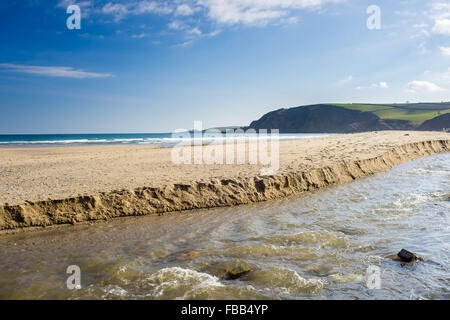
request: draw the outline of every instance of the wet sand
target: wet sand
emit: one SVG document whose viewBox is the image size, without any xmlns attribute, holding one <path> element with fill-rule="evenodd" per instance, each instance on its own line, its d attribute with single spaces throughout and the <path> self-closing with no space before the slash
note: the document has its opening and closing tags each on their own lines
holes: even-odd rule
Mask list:
<svg viewBox="0 0 450 320">
<path fill-rule="evenodd" d="M 400 163 L 432 154 L 449 151 L 449 133 L 437 132 L 386 131 L 378 132 L 341 135 L 330 137 L 280 142 L 280 168 L 275 176 L 261 177 L 259 172 L 263 165 L 177 165 L 171 162 L 171 149 L 151 146 L 91 146 L 12 148 L 0 148 L 0 230 L 104 219 L 122 216 L 131 216 L 193 209 L 236 205 L 278 198 L 335 184 L 348 182 L 362 176 L 384 171 Z"/>
</svg>

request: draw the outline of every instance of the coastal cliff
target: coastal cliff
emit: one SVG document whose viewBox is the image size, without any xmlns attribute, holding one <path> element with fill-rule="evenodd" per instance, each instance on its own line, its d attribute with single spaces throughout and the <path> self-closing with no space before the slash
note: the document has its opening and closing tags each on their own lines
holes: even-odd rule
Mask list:
<svg viewBox="0 0 450 320">
<path fill-rule="evenodd" d="M 260 176 L 226 179 L 212 179 L 208 182 L 194 182 L 190 184 L 175 184 L 154 188 L 146 187 L 129 190 L 106 192 L 93 195 L 78 196 L 64 199 L 28 202 L 18 205 L 0 205 L 0 230 L 9 230 L 33 227 L 42 227 L 60 224 L 68 224 L 130 216 L 138 216 L 204 208 L 231 206 L 263 201 L 285 197 L 319 189 L 338 184 L 346 183 L 362 177 L 385 171 L 401 163 L 426 156 L 450 151 L 450 140 L 429 140 L 400 145 L 378 156 L 362 160 L 347 161 L 329 166 L 298 172 L 285 173 L 273 176 Z"/>
<path fill-rule="evenodd" d="M 317 104 L 313 105 L 279 109 L 268 113 L 264 115 L 258 120 L 252 122 L 248 127 L 256 130 L 265 129 L 279 129 L 280 133 L 347 133 L 392 130 L 418 130 L 441 131 L 445 128 L 450 128 L 450 113 L 442 114 L 440 113 L 450 112 L 449 104 L 425 105 L 416 104 L 406 105 L 358 105 L 356 104 L 346 105 Z"/>
</svg>

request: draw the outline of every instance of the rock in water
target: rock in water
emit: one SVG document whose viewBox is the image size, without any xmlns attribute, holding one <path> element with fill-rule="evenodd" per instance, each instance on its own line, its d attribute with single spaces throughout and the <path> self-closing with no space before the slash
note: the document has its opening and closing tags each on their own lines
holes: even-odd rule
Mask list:
<svg viewBox="0 0 450 320">
<path fill-rule="evenodd" d="M 414 263 L 417 261 L 423 261 L 423 258 L 419 257 L 415 254 L 405 249 L 402 249 L 397 255 L 391 256 L 389 257 L 396 261 L 404 262 L 409 263 Z"/>
<path fill-rule="evenodd" d="M 226 280 L 235 280 L 242 277 L 243 276 L 251 271 L 251 269 L 247 267 L 243 266 L 240 266 L 235 268 L 227 270 Z"/>
<path fill-rule="evenodd" d="M 412 263 L 416 261 L 417 260 L 417 256 L 415 254 L 404 249 L 402 249 L 397 255 L 400 259 L 403 262 Z"/>
</svg>

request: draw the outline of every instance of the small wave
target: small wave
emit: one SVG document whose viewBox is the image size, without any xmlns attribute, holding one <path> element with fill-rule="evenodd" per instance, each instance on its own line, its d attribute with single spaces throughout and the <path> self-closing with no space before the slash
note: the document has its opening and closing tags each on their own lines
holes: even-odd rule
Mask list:
<svg viewBox="0 0 450 320">
<path fill-rule="evenodd" d="M 409 207 L 413 207 L 429 202 L 443 198 L 445 195 L 445 193 L 437 192 L 433 192 L 435 193 L 422 193 L 418 194 L 414 193 L 406 194 L 401 195 L 398 199 L 393 202 L 396 207 L 402 208 L 406 206 Z"/>
<path fill-rule="evenodd" d="M 107 286 L 102 288 L 102 289 L 104 292 L 103 298 L 108 299 L 108 297 L 126 297 L 128 296 L 128 292 L 126 290 L 119 286 L 115 285 L 107 285 Z"/>
<path fill-rule="evenodd" d="M 277 243 L 287 245 L 291 245 L 307 243 L 312 244 L 319 244 L 320 247 L 346 248 L 349 246 L 347 237 L 340 234 L 329 232 L 310 231 L 306 231 L 291 235 L 287 235 L 273 236 L 263 240 L 273 243 Z"/>
<path fill-rule="evenodd" d="M 359 274 L 348 274 L 336 273 L 329 276 L 332 278 L 337 282 L 341 283 L 354 282 L 359 282 L 363 281 L 364 276 Z"/>
<path fill-rule="evenodd" d="M 428 169 L 419 168 L 417 169 L 413 169 L 406 172 L 407 174 L 422 175 L 427 175 L 431 174 L 440 175 L 450 175 L 450 171 L 446 170 L 442 170 Z"/>
<path fill-rule="evenodd" d="M 267 257 L 274 256 L 284 256 L 301 257 L 305 259 L 310 259 L 315 257 L 315 253 L 311 252 L 311 248 L 298 248 L 292 247 L 282 246 L 271 244 L 251 244 L 247 245 L 233 246 L 225 249 L 225 253 L 229 255 L 248 256 L 259 257 L 263 256 Z"/>
<path fill-rule="evenodd" d="M 275 268 L 261 271 L 256 271 L 249 276 L 249 279 L 259 286 L 263 286 L 277 291 L 282 294 L 292 295 L 301 292 L 307 292 L 316 293 L 324 288 L 328 282 L 324 279 L 308 279 L 301 276 L 294 270 L 281 268 Z"/>
<path fill-rule="evenodd" d="M 195 271 L 190 269 L 186 269 L 179 267 L 171 267 L 162 269 L 153 274 L 145 280 L 151 289 L 150 296 L 160 299 L 194 299 L 199 298 L 208 294 L 208 291 L 217 287 L 223 287 L 224 285 L 220 283 L 219 278 L 208 274 Z"/>
</svg>

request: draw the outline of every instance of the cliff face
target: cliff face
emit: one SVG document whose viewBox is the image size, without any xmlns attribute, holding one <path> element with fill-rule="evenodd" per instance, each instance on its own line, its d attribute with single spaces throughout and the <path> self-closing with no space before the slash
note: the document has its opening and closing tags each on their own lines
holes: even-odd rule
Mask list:
<svg viewBox="0 0 450 320">
<path fill-rule="evenodd" d="M 418 130 L 433 131 L 442 131 L 443 129 L 450 130 L 450 113 L 447 113 L 426 121 L 418 128 Z"/>
<path fill-rule="evenodd" d="M 415 128 L 407 121 L 401 120 L 391 120 L 381 119 L 377 116 L 369 112 L 364 112 L 357 110 L 353 110 L 335 106 L 320 104 L 322 105 L 315 105 L 299 107 L 288 109 L 282 109 L 271 112 L 265 115 L 260 119 L 251 123 L 249 128 L 258 129 L 279 129 L 281 133 L 346 133 L 370 131 L 391 130 L 411 130 Z"/>
</svg>

